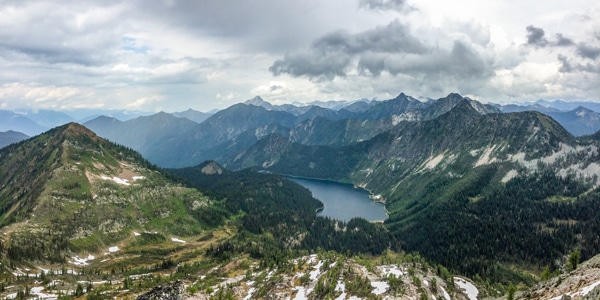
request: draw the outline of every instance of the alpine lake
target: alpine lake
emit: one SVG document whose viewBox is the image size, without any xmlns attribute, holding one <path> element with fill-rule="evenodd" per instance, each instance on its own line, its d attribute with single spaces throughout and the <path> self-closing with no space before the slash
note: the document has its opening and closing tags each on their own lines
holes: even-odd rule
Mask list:
<svg viewBox="0 0 600 300">
<path fill-rule="evenodd" d="M 309 189 L 314 197 L 319 200 L 324 204 L 324 208 L 317 212 L 317 216 L 326 216 L 337 220 L 346 222 L 357 216 L 372 222 L 383 221 L 387 218 L 387 213 L 383 203 L 376 202 L 370 197 L 370 193 L 363 189 L 355 188 L 350 184 L 346 184 L 324 180 L 286 176 L 286 178 L 295 182 Z"/>
</svg>

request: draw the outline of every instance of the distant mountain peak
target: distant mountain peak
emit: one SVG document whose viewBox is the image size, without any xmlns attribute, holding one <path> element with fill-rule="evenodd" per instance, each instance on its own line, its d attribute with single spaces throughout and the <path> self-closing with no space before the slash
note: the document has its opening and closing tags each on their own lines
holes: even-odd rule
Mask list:
<svg viewBox="0 0 600 300">
<path fill-rule="evenodd" d="M 582 106 L 579 106 L 573 110 L 576 112 L 579 113 L 581 112 L 584 113 L 592 113 L 593 111 L 587 108 Z"/>
<path fill-rule="evenodd" d="M 271 110 L 275 107 L 272 104 L 266 101 L 259 96 L 255 96 L 255 97 L 244 102 L 244 104 L 258 106 L 265 108 L 269 110 Z"/>
<path fill-rule="evenodd" d="M 63 135 L 73 137 L 77 137 L 86 136 L 92 138 L 98 137 L 95 133 L 84 126 L 74 122 L 71 122 L 64 125 L 57 127 L 58 131 L 63 133 Z"/>
<path fill-rule="evenodd" d="M 397 97 L 392 100 L 401 100 L 414 101 L 418 101 L 418 100 L 408 95 L 407 95 L 403 92 L 401 92 Z"/>
<path fill-rule="evenodd" d="M 444 98 L 451 99 L 464 99 L 466 98 L 461 95 L 457 93 L 450 93 Z"/>
<path fill-rule="evenodd" d="M 462 111 L 472 113 L 476 113 L 474 114 L 480 115 L 479 111 L 474 107 L 472 101 L 474 101 L 463 97 L 456 105 L 452 110 Z M 455 94 L 456 95 L 460 96 L 461 95 Z"/>
</svg>

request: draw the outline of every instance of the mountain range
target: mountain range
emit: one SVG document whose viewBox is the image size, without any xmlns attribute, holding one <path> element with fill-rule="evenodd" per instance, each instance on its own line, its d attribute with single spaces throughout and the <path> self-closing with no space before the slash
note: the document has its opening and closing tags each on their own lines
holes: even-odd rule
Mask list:
<svg viewBox="0 0 600 300">
<path fill-rule="evenodd" d="M 14 132 L 2 133 L 12 138 L 0 151 L 0 220 L 2 264 L 0 278 L 12 278 L 24 286 L 35 284 L 23 270 L 38 261 L 53 266 L 71 264 L 90 278 L 90 291 L 100 289 L 91 280 L 117 281 L 120 287 L 105 283 L 112 297 L 130 297 L 132 292 L 145 290 L 142 284 L 163 284 L 160 273 L 170 269 L 169 279 L 183 279 L 207 298 L 235 291 L 231 282 L 242 284 L 242 297 L 283 289 L 282 295 L 302 295 L 314 298 L 338 297 L 343 293 L 361 297 L 410 295 L 425 297 L 471 297 L 451 287 L 468 283 L 450 273 L 473 278 L 481 293 L 494 298 L 511 292 L 512 283 L 523 290 L 541 280 L 574 273 L 579 259 L 587 260 L 600 253 L 599 233 L 600 187 L 600 132 L 575 138 L 572 130 L 591 130 L 597 113 L 582 107 L 566 112 L 534 104 L 530 107 L 488 105 L 458 94 L 424 101 L 403 94 L 387 101 L 356 101 L 334 109 L 317 106 L 273 105 L 257 97 L 207 116 L 193 111 L 171 114 L 163 112 L 122 121 L 114 117 L 100 116 L 81 124 L 67 123 L 29 138 Z M 384 203 L 389 216 L 381 225 L 354 218 L 346 223 L 315 216 L 320 204 L 307 191 L 276 174 L 284 174 L 349 183 L 368 190 L 373 198 Z M 391 278 L 375 268 L 369 257 L 389 269 L 391 261 L 404 270 Z M 76 295 L 81 279 L 60 277 Z M 4 112 L 16 124 L 29 124 L 18 114 Z M 395 290 L 395 278 L 410 281 L 405 290 Z M 540 287 L 520 295 L 540 295 L 548 288 Z M 388 287 L 378 295 L 374 286 L 385 280 Z M 571 287 L 552 297 L 581 290 Z M 43 287 L 51 289 L 50 280 Z"/>
<path fill-rule="evenodd" d="M 9 145 L 20 141 L 28 138 L 30 137 L 20 132 L 17 132 L 10 130 L 5 132 L 0 132 L 0 148 L 2 148 Z"/>
<path fill-rule="evenodd" d="M 406 120 L 411 121 L 429 119 L 444 112 L 444 108 L 438 111 L 431 106 L 441 106 L 440 102 L 432 99 L 420 100 L 401 93 L 397 98 L 382 101 L 363 99 L 352 101 L 316 101 L 308 103 L 299 103 L 279 105 L 274 105 L 257 96 L 244 102 L 245 105 L 258 106 L 270 111 L 277 111 L 284 112 L 294 115 L 296 124 L 316 119 L 320 117 L 330 121 L 338 121 L 345 120 L 350 123 L 360 120 L 382 120 L 389 119 L 394 123 Z M 71 122 L 85 123 L 97 118 L 109 117 L 125 123 L 139 118 L 152 115 L 152 113 L 131 111 L 89 110 L 74 110 L 66 113 L 48 110 L 24 110 L 15 112 L 9 111 L 0 111 L 0 132 L 10 130 L 32 136 L 54 127 Z M 477 109 L 485 109 L 487 113 L 529 111 L 538 111 L 549 115 L 555 119 L 572 134 L 576 136 L 588 135 L 600 131 L 600 106 L 593 102 L 579 102 L 549 101 L 539 100 L 534 103 L 518 105 L 500 105 L 496 104 L 484 105 L 476 101 L 479 105 Z M 216 112 L 205 113 L 189 109 L 185 111 L 170 113 L 174 117 L 187 119 L 197 123 L 202 123 Z M 110 133 L 99 126 L 94 128 L 100 131 L 108 137 L 115 140 L 127 140 L 124 136 L 120 136 L 116 133 Z M 144 150 L 138 149 L 149 155 L 153 150 Z M 224 149 L 213 149 L 213 152 L 220 152 Z M 453 104 L 449 102 L 450 106 L 445 108 L 446 112 Z M 196 159 L 193 164 L 202 160 Z M 163 163 L 159 160 L 155 160 L 159 164 Z M 140 123 L 146 122 L 141 118 Z M 289 125 L 287 129 L 293 130 Z M 174 132 L 179 128 L 173 128 Z"/>
<path fill-rule="evenodd" d="M 393 99 L 374 103 L 364 111 L 353 112 L 343 109 L 335 111 L 315 106 L 310 107 L 300 114 L 286 106 L 275 107 L 258 98 L 251 99 L 250 104 L 237 104 L 216 113 L 201 123 L 185 125 L 183 121 L 165 113 L 161 113 L 120 123 L 112 119 L 98 118 L 83 124 L 108 139 L 127 146 L 139 151 L 152 162 L 163 167 L 180 167 L 191 166 L 210 159 L 222 162 L 250 146 L 271 133 L 276 133 L 306 145 L 345 145 L 369 139 L 382 132 L 388 130 L 403 121 L 415 121 L 432 119 L 447 112 L 464 98 L 457 94 L 453 94 L 441 99 L 424 103 L 404 94 Z M 468 99 L 482 113 L 500 113 L 497 108 Z M 146 135 L 156 135 L 156 139 L 149 139 Z M 143 146 L 138 140 L 147 141 Z M 136 136 L 132 138 L 132 131 Z"/>
</svg>

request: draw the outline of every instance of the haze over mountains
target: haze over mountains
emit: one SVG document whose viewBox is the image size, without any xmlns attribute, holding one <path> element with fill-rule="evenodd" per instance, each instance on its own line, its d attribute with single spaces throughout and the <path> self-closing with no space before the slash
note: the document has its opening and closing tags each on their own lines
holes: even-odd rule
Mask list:
<svg viewBox="0 0 600 300">
<path fill-rule="evenodd" d="M 273 105 L 258 96 L 243 102 L 247 105 L 259 106 L 271 111 L 283 111 L 298 117 L 297 123 L 303 120 L 313 119 L 319 116 L 330 120 L 351 119 L 381 119 L 405 111 L 414 111 L 414 107 L 394 107 L 392 102 L 387 105 L 380 105 L 393 99 L 381 101 L 377 100 L 361 99 L 353 101 L 316 101 L 308 103 L 298 103 L 279 105 Z M 45 110 L 35 110 L 0 111 L 0 132 L 11 130 L 33 136 L 51 128 L 71 122 L 78 122 L 82 124 L 102 116 L 114 118 L 123 122 L 154 114 L 149 112 L 131 111 L 120 111 L 81 109 L 68 112 Z M 553 117 L 575 136 L 590 134 L 600 130 L 598 115 L 600 111 L 600 104 L 593 102 L 566 102 L 558 100 L 552 101 L 539 100 L 535 102 L 507 105 L 491 104 L 503 112 L 529 111 L 529 110 L 542 112 Z M 204 112 L 189 109 L 185 111 L 169 113 L 170 115 L 180 118 L 185 118 L 197 123 L 201 123 L 218 111 Z M 412 105 L 420 105 L 424 107 L 429 105 L 435 100 L 421 98 L 417 99 L 407 96 L 414 101 Z M 365 111 L 378 104 L 379 113 L 372 111 L 365 115 Z M 406 114 L 404 118 L 411 117 Z"/>
</svg>

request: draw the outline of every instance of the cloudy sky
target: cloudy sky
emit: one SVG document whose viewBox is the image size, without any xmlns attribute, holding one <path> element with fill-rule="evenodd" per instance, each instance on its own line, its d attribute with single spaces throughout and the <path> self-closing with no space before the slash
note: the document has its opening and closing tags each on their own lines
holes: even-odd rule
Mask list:
<svg viewBox="0 0 600 300">
<path fill-rule="evenodd" d="M 548 1 L 536 0 L 305 0 L 238 0 L 158 1 L 0 0 L 0 109 L 45 109 L 94 108 L 173 112 L 191 108 L 203 111 L 225 107 L 258 95 L 273 103 L 300 102 L 367 98 L 390 99 L 402 92 L 417 97 L 440 98 L 453 91 L 486 102 L 509 103 L 547 99 L 600 101 L 600 4 L 595 0 Z"/>
</svg>

